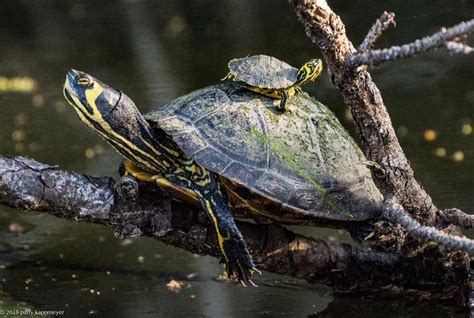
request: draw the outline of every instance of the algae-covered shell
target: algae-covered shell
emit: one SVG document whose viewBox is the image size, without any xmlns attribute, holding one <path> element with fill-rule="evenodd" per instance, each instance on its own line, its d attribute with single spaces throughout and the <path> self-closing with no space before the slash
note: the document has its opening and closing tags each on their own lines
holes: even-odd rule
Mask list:
<svg viewBox="0 0 474 318">
<path fill-rule="evenodd" d="M 231 82 L 196 91 L 175 100 L 145 116 L 148 120 L 155 123 L 175 140 L 180 148 L 202 166 L 220 175 L 235 205 L 251 207 L 258 213 L 283 223 L 294 224 L 316 224 L 338 226 L 337 222 L 359 221 L 379 218 L 382 197 L 372 180 L 370 172 L 365 163 L 365 157 L 354 141 L 329 109 L 304 93 L 295 96 L 288 104 L 288 111 L 282 113 L 275 109 L 271 99 L 246 91 Z"/>
</svg>

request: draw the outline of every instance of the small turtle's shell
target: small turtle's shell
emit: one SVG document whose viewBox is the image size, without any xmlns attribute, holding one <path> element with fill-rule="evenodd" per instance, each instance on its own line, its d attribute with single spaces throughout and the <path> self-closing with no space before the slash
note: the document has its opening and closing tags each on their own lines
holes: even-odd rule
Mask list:
<svg viewBox="0 0 474 318">
<path fill-rule="evenodd" d="M 244 82 L 249 85 L 264 88 L 284 89 L 293 86 L 297 79 L 298 70 L 286 63 L 274 57 L 263 55 L 256 55 L 232 60 L 228 64 L 229 70 L 235 75 L 237 80 Z"/>
<path fill-rule="evenodd" d="M 289 111 L 282 113 L 275 110 L 271 99 L 248 92 L 232 82 L 196 91 L 172 101 L 159 110 L 146 115 L 148 120 L 159 125 L 166 133 L 170 135 L 182 150 L 202 166 L 221 175 L 234 204 L 253 208 L 255 212 L 284 223 L 309 224 L 313 223 L 339 227 L 341 222 L 358 221 L 378 218 L 382 196 L 373 183 L 370 172 L 364 163 L 364 155 L 334 115 L 324 106 L 304 93 L 296 96 L 288 104 Z"/>
</svg>

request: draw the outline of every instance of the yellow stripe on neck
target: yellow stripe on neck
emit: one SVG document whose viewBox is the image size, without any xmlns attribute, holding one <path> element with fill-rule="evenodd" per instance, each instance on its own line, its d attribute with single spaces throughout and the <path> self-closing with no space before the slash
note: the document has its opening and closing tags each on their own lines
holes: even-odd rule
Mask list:
<svg viewBox="0 0 474 318">
<path fill-rule="evenodd" d="M 88 116 L 91 120 L 101 126 L 102 129 L 108 134 L 115 139 L 120 141 L 127 146 L 121 148 L 129 153 L 134 159 L 138 161 L 142 164 L 146 164 L 147 168 L 153 170 L 152 165 L 137 158 L 126 148 L 136 151 L 141 155 L 147 158 L 151 162 L 165 171 L 167 166 L 163 164 L 155 155 L 143 150 L 135 145 L 127 139 L 120 135 L 115 132 L 115 131 L 103 117 L 98 108 L 96 102 L 97 98 L 102 94 L 104 90 L 99 84 L 95 83 L 94 88 L 85 91 L 85 96 L 88 103 L 93 110 L 93 114 Z M 152 146 L 152 145 L 142 138 L 140 138 L 156 155 L 161 156 L 163 155 L 159 150 Z M 104 134 L 93 127 L 92 128 L 99 132 L 102 137 L 107 140 L 102 134 Z M 178 153 L 174 152 L 173 155 Z M 90 123 L 88 126 L 91 127 Z M 81 105 L 80 103 L 77 105 Z"/>
<path fill-rule="evenodd" d="M 93 89 L 86 89 L 85 92 L 85 96 L 88 103 L 92 108 L 93 112 L 94 113 L 90 115 L 90 118 L 94 121 L 98 123 L 103 127 L 105 126 L 101 124 L 105 122 L 96 104 L 96 101 L 99 96 L 103 93 L 104 89 L 97 83 L 95 83 Z M 109 125 L 107 123 L 107 126 L 111 129 Z"/>
</svg>

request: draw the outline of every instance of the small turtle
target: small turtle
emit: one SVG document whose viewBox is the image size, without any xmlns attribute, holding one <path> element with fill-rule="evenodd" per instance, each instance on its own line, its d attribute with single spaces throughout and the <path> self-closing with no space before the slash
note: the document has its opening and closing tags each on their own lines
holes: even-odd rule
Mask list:
<svg viewBox="0 0 474 318">
<path fill-rule="evenodd" d="M 301 91 L 301 86 L 316 79 L 321 73 L 323 69 L 323 65 L 321 59 L 312 59 L 301 66 L 299 70 L 284 62 L 274 57 L 265 55 L 256 55 L 243 58 L 233 59 L 228 63 L 229 73 L 221 80 L 231 80 L 243 82 L 246 88 L 253 91 L 275 99 L 281 99 L 279 107 L 284 111 L 287 100 L 292 96 Z"/>
</svg>

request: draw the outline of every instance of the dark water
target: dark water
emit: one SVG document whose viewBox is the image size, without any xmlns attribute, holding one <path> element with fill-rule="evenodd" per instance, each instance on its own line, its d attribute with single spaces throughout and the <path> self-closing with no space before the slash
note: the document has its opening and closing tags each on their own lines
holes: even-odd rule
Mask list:
<svg viewBox="0 0 474 318">
<path fill-rule="evenodd" d="M 307 38 L 286 1 L 55 1 L 0 1 L 0 154 L 5 155 L 26 155 L 50 164 L 57 164 L 66 169 L 94 175 L 117 175 L 118 156 L 78 121 L 63 99 L 61 89 L 66 71 L 72 67 L 89 72 L 127 93 L 144 112 L 191 90 L 218 82 L 225 74 L 228 59 L 258 53 L 270 54 L 296 65 L 320 54 Z M 25 215 L 0 207 L 0 309 L 64 310 L 66 316 L 146 317 L 151 316 L 304 316 L 318 313 L 323 317 L 354 316 L 462 316 L 454 308 L 373 299 L 333 297 L 329 289 L 265 273 L 257 282 L 261 287 L 257 289 L 245 288 L 215 280 L 221 271 L 215 259 L 195 256 L 148 239 L 118 241 L 107 228 L 63 221 L 44 215 Z M 440 207 L 456 206 L 471 211 L 474 204 L 474 148 L 472 128 L 474 117 L 474 56 L 451 56 L 443 50 L 414 59 L 392 63 L 371 71 L 382 92 L 403 146 L 420 180 Z M 344 19 L 350 38 L 358 44 L 374 20 L 385 10 L 396 11 L 398 27 L 387 32 L 379 42 L 379 46 L 406 42 L 474 16 L 473 1 L 350 1 L 338 0 L 330 3 Z M 342 99 L 325 74 L 317 83 L 304 88 L 332 108 L 350 131 L 353 125 L 347 119 Z M 344 233 L 311 229 L 306 233 L 338 241 L 347 240 Z M 185 287 L 177 294 L 165 286 L 172 279 L 185 281 Z M 34 80 L 37 88 L 30 92 L 28 80 L 18 83 L 14 79 L 25 77 Z"/>
</svg>

